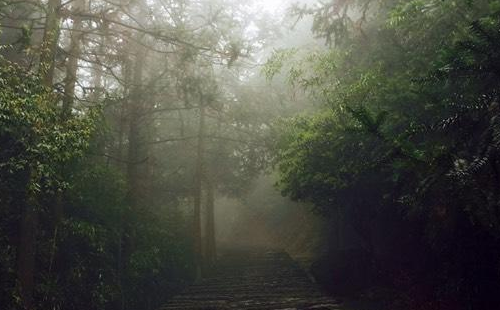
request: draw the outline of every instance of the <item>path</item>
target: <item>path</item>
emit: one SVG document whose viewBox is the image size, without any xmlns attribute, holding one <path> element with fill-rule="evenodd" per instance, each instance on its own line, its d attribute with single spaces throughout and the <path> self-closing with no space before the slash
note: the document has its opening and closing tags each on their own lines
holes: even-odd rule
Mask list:
<svg viewBox="0 0 500 310">
<path fill-rule="evenodd" d="M 297 263 L 292 260 L 288 254 L 278 251 L 256 250 L 234 250 L 227 253 L 220 258 L 212 276 L 203 280 L 198 284 L 192 285 L 161 308 L 163 310 L 181 310 L 235 309 L 242 310 L 259 309 L 266 310 L 271 309 L 292 310 L 313 309 L 318 310 L 339 309 L 339 304 L 333 299 L 322 293 Z"/>
</svg>

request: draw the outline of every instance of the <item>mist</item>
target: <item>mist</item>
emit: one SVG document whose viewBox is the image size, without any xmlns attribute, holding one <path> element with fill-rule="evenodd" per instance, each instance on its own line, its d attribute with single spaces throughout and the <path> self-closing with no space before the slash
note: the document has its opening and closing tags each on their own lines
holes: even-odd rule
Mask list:
<svg viewBox="0 0 500 310">
<path fill-rule="evenodd" d="M 91 309 L 108 310 L 197 309 L 485 310 L 496 309 L 500 301 L 500 124 L 499 117 L 500 5 L 498 0 L 447 1 L 435 0 L 301 0 L 30 0 L 24 1 L 0 0 L 0 309 Z"/>
</svg>

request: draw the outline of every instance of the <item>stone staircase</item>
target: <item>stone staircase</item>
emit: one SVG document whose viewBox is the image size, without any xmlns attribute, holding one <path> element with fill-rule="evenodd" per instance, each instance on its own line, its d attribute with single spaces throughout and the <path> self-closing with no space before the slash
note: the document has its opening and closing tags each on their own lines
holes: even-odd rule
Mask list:
<svg viewBox="0 0 500 310">
<path fill-rule="evenodd" d="M 159 309 L 165 310 L 196 309 L 200 310 L 217 309 L 237 309 L 241 310 L 260 309 L 264 310 L 271 309 L 291 310 L 308 309 L 323 310 L 340 308 L 339 303 L 321 292 L 317 285 L 312 282 L 308 276 L 290 256 L 283 252 L 258 249 L 224 251 L 210 277 L 204 279 L 199 283 L 192 285 Z"/>
</svg>

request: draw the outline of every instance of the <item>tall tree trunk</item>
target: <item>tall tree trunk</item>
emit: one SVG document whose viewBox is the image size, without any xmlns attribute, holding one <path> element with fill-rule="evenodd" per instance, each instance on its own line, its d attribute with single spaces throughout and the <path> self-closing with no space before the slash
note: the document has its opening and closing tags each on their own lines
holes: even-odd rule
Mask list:
<svg viewBox="0 0 500 310">
<path fill-rule="evenodd" d="M 123 249 L 124 221 L 124 206 L 119 209 L 118 219 L 118 223 L 117 258 L 116 266 L 117 270 L 117 277 L 118 281 L 119 293 L 120 293 L 118 303 L 115 309 L 119 309 L 123 310 L 125 307 L 125 298 L 123 288 L 123 272 L 124 268 L 123 257 Z M 122 103 L 120 110 L 120 115 L 118 133 L 118 144 L 116 154 L 116 156 L 120 161 L 121 164 L 123 161 L 123 140 L 125 125 L 125 120 L 124 116 L 125 112 L 125 107 Z"/>
<path fill-rule="evenodd" d="M 143 93 L 142 86 L 143 82 L 144 58 L 146 54 L 144 47 L 137 45 L 132 49 L 135 53 L 126 71 L 131 77 L 124 78 L 132 83 L 126 86 L 130 89 L 126 102 L 126 106 L 124 110 L 127 114 L 125 118 L 128 123 L 128 132 L 127 137 L 128 143 L 126 153 L 126 170 L 127 192 L 127 200 L 130 207 L 133 212 L 139 211 L 140 203 L 140 165 L 142 162 L 140 156 L 144 154 L 143 144 L 141 147 L 141 113 L 143 105 Z M 124 220 L 124 214 L 120 214 L 121 227 L 121 236 L 119 254 L 120 265 L 119 267 L 121 292 L 120 301 L 120 309 L 126 308 L 126 299 L 123 290 L 123 272 L 127 267 L 127 262 L 129 258 L 135 250 L 136 246 L 136 229 L 134 225 L 127 225 Z"/>
<path fill-rule="evenodd" d="M 144 34 L 138 34 L 134 40 L 130 42 L 133 54 L 133 64 L 129 67 L 133 70 L 131 72 L 132 82 L 130 86 L 130 90 L 128 104 L 128 117 L 129 122 L 128 143 L 127 173 L 128 195 L 129 201 L 133 209 L 139 208 L 139 197 L 140 191 L 139 186 L 140 182 L 139 177 L 139 166 L 142 160 L 141 155 L 145 155 L 144 144 L 140 144 L 141 132 L 141 116 L 144 106 L 144 96 L 146 95 L 143 91 L 143 75 L 145 59 L 147 51 L 142 43 L 144 40 Z M 132 1 L 131 6 L 138 10 L 137 20 L 141 22 L 145 22 L 147 18 L 146 1 L 138 0 L 140 1 Z"/>
<path fill-rule="evenodd" d="M 64 94 L 61 115 L 62 121 L 66 121 L 71 115 L 73 104 L 77 70 L 78 68 L 77 63 L 80 56 L 80 44 L 82 25 L 82 19 L 79 17 L 73 17 L 73 28 L 71 34 L 71 40 L 68 61 L 66 65 L 66 75 L 64 83 Z M 64 215 L 64 204 L 63 193 L 57 192 L 53 205 L 54 229 L 53 227 L 52 246 L 49 264 L 49 273 L 53 270 L 54 261 L 56 261 L 57 245 L 58 232 Z M 75 2 L 73 13 L 78 13 L 84 8 L 85 0 Z M 62 175 L 65 175 L 64 167 L 61 167 L 61 171 Z"/>
<path fill-rule="evenodd" d="M 142 46 L 137 46 L 135 55 L 131 91 L 129 98 L 128 107 L 129 126 L 128 139 L 127 173 L 128 197 L 132 208 L 138 208 L 139 184 L 139 168 L 141 151 L 140 140 L 140 116 L 143 98 L 142 87 L 143 63 L 144 63 L 145 51 Z"/>
<path fill-rule="evenodd" d="M 38 214 L 36 208 L 35 201 L 28 189 L 31 176 L 31 168 L 27 168 L 23 174 L 25 181 L 24 189 L 18 198 L 18 202 L 21 208 L 21 218 L 19 230 L 19 235 L 17 251 L 17 282 L 21 305 L 24 309 L 29 310 L 33 309 L 33 294 L 35 282 L 34 281 L 36 245 L 36 239 L 38 219 Z"/>
<path fill-rule="evenodd" d="M 217 174 L 216 176 L 217 167 L 211 166 L 213 167 L 206 167 L 206 174 L 204 178 L 206 186 L 206 205 L 205 210 L 206 214 L 205 219 L 205 260 L 206 266 L 211 270 L 216 260 L 216 248 L 215 225 L 215 212 L 214 208 Z M 217 124 L 217 134 L 220 134 L 221 130 L 221 121 L 219 117 Z M 220 139 L 216 146 L 219 150 L 224 148 L 222 147 Z"/>
<path fill-rule="evenodd" d="M 85 0 L 79 0 L 74 2 L 73 13 L 73 25 L 71 33 L 70 31 L 71 40 L 69 50 L 68 60 L 66 66 L 66 74 L 64 84 L 64 93 L 62 111 L 63 118 L 67 118 L 71 115 L 75 94 L 75 86 L 77 78 L 78 62 L 81 52 L 81 43 L 83 24 L 82 18 L 79 15 L 84 8 L 85 4 Z"/>
<path fill-rule="evenodd" d="M 100 58 L 105 54 L 105 49 L 106 39 L 108 35 L 109 27 L 109 22 L 104 22 L 102 26 L 102 34 L 100 38 L 99 46 L 97 50 L 97 54 L 95 56 L 94 62 L 92 65 L 93 72 L 92 75 L 93 85 L 94 89 L 91 97 L 91 101 L 96 102 L 100 99 L 104 92 L 104 85 L 102 76 L 103 68 L 102 62 Z"/>
<path fill-rule="evenodd" d="M 205 249 L 206 253 L 205 257 L 206 261 L 206 264 L 209 268 L 213 266 L 216 258 L 216 250 L 215 227 L 214 200 L 215 200 L 215 187 L 212 180 L 206 177 L 206 223 L 205 227 L 206 231 L 205 236 Z"/>
<path fill-rule="evenodd" d="M 21 306 L 25 309 L 29 310 L 34 309 L 33 300 L 33 294 L 35 285 L 34 276 L 35 268 L 36 238 L 38 222 L 38 213 L 35 198 L 28 188 L 31 177 L 31 169 L 27 167 L 26 174 L 26 188 L 24 197 L 20 200 L 22 211 L 17 252 L 17 281 L 20 297 Z M 39 72 L 42 78 L 42 83 L 48 87 L 52 87 L 54 73 L 56 49 L 59 36 L 59 24 L 60 22 L 59 11 L 61 4 L 61 0 L 49 0 L 47 4 L 45 26 L 40 55 Z"/>
<path fill-rule="evenodd" d="M 39 72 L 42 78 L 42 83 L 48 87 L 52 87 L 55 67 L 55 59 L 60 30 L 59 28 L 60 18 L 59 10 L 61 5 L 61 0 L 49 0 L 47 5 L 45 25 L 44 33 L 41 47 Z"/>
<path fill-rule="evenodd" d="M 193 224 L 193 234 L 196 275 L 196 280 L 201 279 L 202 273 L 203 258 L 202 247 L 201 212 L 202 185 L 202 181 L 204 169 L 204 142 L 205 120 L 205 107 L 202 100 L 200 100 L 200 106 L 199 113 L 200 111 L 198 134 L 196 165 L 194 193 Z"/>
<path fill-rule="evenodd" d="M 132 89 L 132 61 L 128 59 L 122 63 L 124 83 L 124 95 L 126 99 L 122 101 L 120 108 L 118 134 L 118 143 L 115 156 L 119 159 L 120 166 L 120 170 L 124 169 L 126 174 L 128 166 L 124 168 L 122 163 L 126 162 L 126 158 L 124 153 L 124 143 L 128 121 L 126 115 L 128 112 L 130 101 L 130 97 Z M 125 232 L 124 215 L 125 208 L 120 208 L 118 217 L 119 224 L 117 246 L 117 261 L 116 263 L 119 292 L 119 298 L 116 302 L 115 309 L 125 309 L 125 296 L 123 288 L 123 275 L 125 267 L 124 258 L 126 242 L 124 236 Z M 124 55 L 129 55 L 129 50 L 127 47 L 123 52 Z"/>
</svg>

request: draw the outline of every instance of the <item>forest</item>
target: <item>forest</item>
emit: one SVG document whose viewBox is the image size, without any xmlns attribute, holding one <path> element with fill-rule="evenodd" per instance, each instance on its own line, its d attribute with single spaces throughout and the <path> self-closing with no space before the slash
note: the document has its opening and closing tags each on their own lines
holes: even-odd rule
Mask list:
<svg viewBox="0 0 500 310">
<path fill-rule="evenodd" d="M 0 0 L 0 310 L 309 309 L 367 310 L 492 310 L 500 308 L 500 0 Z"/>
</svg>

